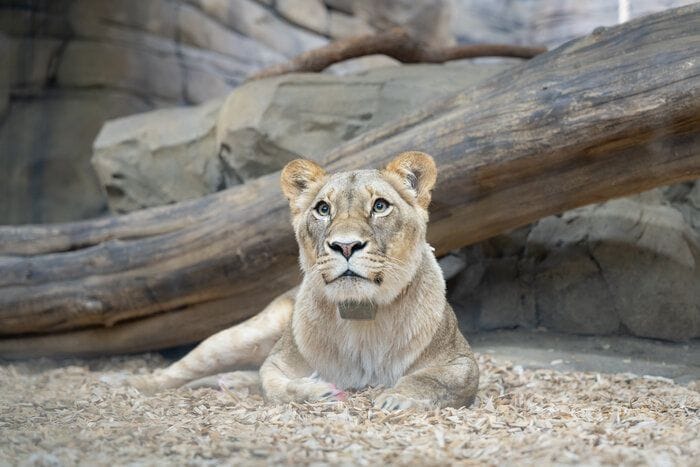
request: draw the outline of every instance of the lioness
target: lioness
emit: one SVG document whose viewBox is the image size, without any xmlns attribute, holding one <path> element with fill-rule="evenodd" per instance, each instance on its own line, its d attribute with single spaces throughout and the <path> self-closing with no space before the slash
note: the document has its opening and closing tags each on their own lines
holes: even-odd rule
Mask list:
<svg viewBox="0 0 700 467">
<path fill-rule="evenodd" d="M 375 407 L 388 409 L 425 408 L 469 405 L 474 398 L 478 384 L 478 366 L 467 342 L 458 329 L 456 317 L 445 297 L 445 285 L 441 270 L 425 238 L 431 192 L 436 179 L 436 168 L 432 157 L 418 151 L 399 154 L 384 170 L 360 170 L 329 175 L 320 166 L 309 160 L 293 160 L 282 170 L 281 181 L 283 192 L 289 201 L 304 279 L 293 299 L 293 293 L 278 298 L 256 317 L 207 339 L 183 359 L 151 377 L 133 380 L 137 386 L 153 389 L 178 386 L 190 380 L 232 368 L 263 363 L 259 373 L 265 397 L 272 402 L 311 401 L 346 398 L 344 390 L 380 385 L 386 387 L 374 401 Z"/>
</svg>

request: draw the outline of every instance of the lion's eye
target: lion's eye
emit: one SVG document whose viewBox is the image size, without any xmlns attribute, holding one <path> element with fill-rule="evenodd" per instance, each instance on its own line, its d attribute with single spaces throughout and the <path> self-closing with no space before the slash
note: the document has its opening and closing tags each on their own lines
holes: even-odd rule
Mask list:
<svg viewBox="0 0 700 467">
<path fill-rule="evenodd" d="M 323 201 L 319 201 L 316 206 L 315 209 L 318 214 L 323 217 L 327 217 L 330 213 L 330 206 L 327 202 Z"/>
<path fill-rule="evenodd" d="M 382 213 L 386 211 L 390 205 L 389 202 L 382 198 L 378 198 L 374 203 L 373 208 L 373 212 L 378 213 Z"/>
</svg>

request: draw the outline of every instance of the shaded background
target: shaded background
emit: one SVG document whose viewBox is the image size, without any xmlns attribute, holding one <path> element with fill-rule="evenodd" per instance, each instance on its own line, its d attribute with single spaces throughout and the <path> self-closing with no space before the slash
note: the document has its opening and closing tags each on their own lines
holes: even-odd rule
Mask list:
<svg viewBox="0 0 700 467">
<path fill-rule="evenodd" d="M 610 0 L 585 2 L 533 0 L 508 1 L 448 0 L 395 0 L 379 2 L 368 0 L 149 0 L 33 0 L 16 1 L 2 0 L 0 4 L 0 166 L 4 175 L 0 190 L 0 224 L 63 222 L 105 214 L 107 206 L 90 164 L 92 143 L 105 120 L 162 107 L 198 104 L 227 94 L 250 73 L 341 37 L 403 25 L 419 37 L 438 44 L 496 41 L 523 44 L 542 44 L 551 48 L 577 36 L 589 33 L 595 26 L 616 24 L 618 20 L 618 3 Z M 666 0 L 635 0 L 629 3 L 631 17 L 691 2 Z M 378 59 L 355 67 L 359 69 L 391 61 Z"/>
<path fill-rule="evenodd" d="M 520 62 L 516 60 L 488 59 L 444 65 L 401 66 L 387 57 L 373 56 L 337 65 L 321 75 L 288 77 L 240 87 L 247 75 L 335 39 L 400 25 L 424 41 L 439 45 L 490 41 L 554 47 L 599 27 L 692 1 L 631 0 L 621 18 L 617 1 L 395 0 L 188 0 L 82 0 L 0 1 L 0 8 L 0 224 L 64 222 L 123 212 L 204 195 L 278 169 L 287 161 L 300 155 L 313 157 L 434 98 L 462 89 Z M 450 262 L 456 277 L 449 282 L 450 297 L 467 332 L 518 327 L 594 335 L 625 334 L 679 341 L 700 337 L 700 184 L 691 182 L 568 212 L 453 253 Z"/>
</svg>

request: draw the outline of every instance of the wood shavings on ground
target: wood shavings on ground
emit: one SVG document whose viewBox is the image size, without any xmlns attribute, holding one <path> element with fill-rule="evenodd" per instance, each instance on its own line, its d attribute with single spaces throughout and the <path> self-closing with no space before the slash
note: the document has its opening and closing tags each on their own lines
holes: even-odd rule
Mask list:
<svg viewBox="0 0 700 467">
<path fill-rule="evenodd" d="M 370 407 L 377 388 L 355 394 L 344 402 L 269 406 L 257 395 L 207 389 L 167 391 L 151 397 L 130 388 L 110 387 L 99 380 L 104 374 L 117 371 L 142 372 L 167 364 L 159 356 L 147 356 L 54 362 L 47 360 L 0 364 L 0 465 L 84 465 L 163 464 L 186 465 L 350 464 L 368 465 L 389 464 L 529 464 L 700 465 L 700 392 L 674 383 L 669 379 L 622 374 L 606 374 L 525 369 L 507 364 L 497 364 L 486 355 L 480 355 L 481 381 L 477 402 L 470 408 L 419 411 L 381 412 Z"/>
</svg>

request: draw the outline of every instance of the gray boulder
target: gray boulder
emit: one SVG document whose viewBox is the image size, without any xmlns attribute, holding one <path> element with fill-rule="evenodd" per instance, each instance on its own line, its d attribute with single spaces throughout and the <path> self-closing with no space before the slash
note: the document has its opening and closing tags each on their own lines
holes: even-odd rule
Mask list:
<svg viewBox="0 0 700 467">
<path fill-rule="evenodd" d="M 168 108 L 109 121 L 103 126 L 94 143 L 92 163 L 109 202 L 110 209 L 116 213 L 123 213 L 147 207 L 172 203 L 184 199 L 198 197 L 203 193 L 214 192 L 222 186 L 222 170 L 216 155 L 215 126 L 221 104 L 218 100 L 190 108 Z"/>
<path fill-rule="evenodd" d="M 95 142 L 93 165 L 103 185 L 111 209 L 118 213 L 201 196 L 280 169 L 289 161 L 299 157 L 318 158 L 340 144 L 409 112 L 433 99 L 464 89 L 504 69 L 504 65 L 453 64 L 449 65 L 416 65 L 378 69 L 359 75 L 341 77 L 322 74 L 297 74 L 250 82 L 236 89 L 222 102 L 197 107 L 163 110 L 107 122 Z"/>
<path fill-rule="evenodd" d="M 542 219 L 534 224 L 510 234 L 501 235 L 468 250 L 484 270 L 477 281 L 473 276 L 458 277 L 451 293 L 457 308 L 473 322 L 472 329 L 491 329 L 517 327 L 544 327 L 555 331 L 580 334 L 609 334 L 620 333 L 678 341 L 700 337 L 700 235 L 662 195 L 664 190 L 657 189 L 638 196 L 585 207 Z"/>
</svg>

